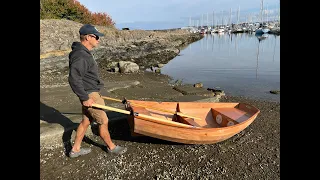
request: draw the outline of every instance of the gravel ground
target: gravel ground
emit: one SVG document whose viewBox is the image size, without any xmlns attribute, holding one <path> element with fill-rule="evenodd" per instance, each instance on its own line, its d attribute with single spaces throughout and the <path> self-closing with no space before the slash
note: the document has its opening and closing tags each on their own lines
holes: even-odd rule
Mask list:
<svg viewBox="0 0 320 180">
<path fill-rule="evenodd" d="M 124 146 L 128 148 L 127 153 L 119 156 L 115 156 L 110 154 L 105 151 L 105 147 L 99 136 L 93 135 L 85 137 L 82 147 L 92 147 L 92 152 L 88 155 L 79 157 L 75 159 L 71 159 L 65 155 L 65 149 L 70 149 L 70 143 L 63 147 L 56 145 L 40 147 L 40 179 L 44 180 L 61 179 L 172 179 L 271 179 L 273 180 L 280 179 L 280 103 L 276 102 L 257 100 L 240 97 L 224 96 L 219 102 L 245 102 L 256 106 L 261 112 L 253 123 L 243 131 L 228 140 L 216 144 L 206 145 L 188 145 L 169 142 L 148 137 L 144 137 L 134 138 L 130 136 L 128 125 L 125 118 L 110 122 L 109 127 L 112 138 L 116 144 Z M 149 100 L 156 94 L 158 95 L 155 100 L 163 99 L 168 101 L 168 96 L 173 93 L 168 90 L 170 86 L 166 85 L 167 77 L 151 73 L 147 74 L 127 75 L 104 74 L 103 76 L 106 81 L 136 80 L 140 82 L 139 86 L 113 92 L 114 97 L 124 97 L 142 99 L 142 96 Z M 171 101 L 178 95 L 170 97 Z M 158 92 L 153 91 L 158 88 Z"/>
</svg>

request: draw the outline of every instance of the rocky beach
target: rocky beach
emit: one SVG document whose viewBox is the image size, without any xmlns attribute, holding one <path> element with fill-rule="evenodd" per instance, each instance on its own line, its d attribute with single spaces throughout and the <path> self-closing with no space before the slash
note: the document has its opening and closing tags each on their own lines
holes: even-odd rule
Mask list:
<svg viewBox="0 0 320 180">
<path fill-rule="evenodd" d="M 107 112 L 110 119 L 109 126 L 112 139 L 118 144 L 128 148 L 127 153 L 119 156 L 114 156 L 106 152 L 106 148 L 96 132 L 95 124 L 91 125 L 84 139 L 82 147 L 91 147 L 92 153 L 75 159 L 70 159 L 66 154 L 70 150 L 74 137 L 76 128 L 81 119 L 81 108 L 78 100 L 70 88 L 67 81 L 68 71 L 68 54 L 72 42 L 79 39 L 78 31 L 82 24 L 66 20 L 40 20 L 40 179 L 44 180 L 49 179 L 273 179 L 280 179 L 280 102 L 276 102 L 229 96 L 190 85 L 172 81 L 170 77 L 155 71 L 179 54 L 180 50 L 184 48 L 190 43 L 200 40 L 203 36 L 199 34 L 193 34 L 183 30 L 163 30 L 159 31 L 129 30 L 119 30 L 102 27 L 96 27 L 106 35 L 101 40 L 99 48 L 93 51 L 94 56 L 99 65 L 100 75 L 105 85 L 102 95 L 120 99 L 125 98 L 130 99 L 160 101 L 199 101 L 222 102 L 246 102 L 258 108 L 261 112 L 253 123 L 243 131 L 228 140 L 216 144 L 204 145 L 189 145 L 174 143 L 148 137 L 135 138 L 130 136 L 125 114 Z M 124 109 L 123 104 L 106 100 L 107 105 Z M 178 90 L 186 90 L 186 94 Z M 154 71 L 144 71 L 149 68 Z"/>
</svg>

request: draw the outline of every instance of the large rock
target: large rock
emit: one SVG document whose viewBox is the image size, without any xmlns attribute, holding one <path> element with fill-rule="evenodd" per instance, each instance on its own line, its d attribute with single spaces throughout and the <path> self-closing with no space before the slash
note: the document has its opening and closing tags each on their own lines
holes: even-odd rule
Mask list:
<svg viewBox="0 0 320 180">
<path fill-rule="evenodd" d="M 139 66 L 135 63 L 128 61 L 120 61 L 119 64 L 119 68 L 121 73 L 132 73 L 139 72 Z"/>
</svg>

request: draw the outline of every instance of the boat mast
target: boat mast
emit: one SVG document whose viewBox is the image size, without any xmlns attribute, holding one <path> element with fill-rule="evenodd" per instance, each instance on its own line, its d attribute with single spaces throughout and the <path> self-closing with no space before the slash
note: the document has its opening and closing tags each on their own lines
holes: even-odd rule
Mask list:
<svg viewBox="0 0 320 180">
<path fill-rule="evenodd" d="M 268 19 L 268 2 L 267 4 L 267 8 L 266 12 L 267 18 L 267 24 L 269 20 Z"/>
<path fill-rule="evenodd" d="M 261 25 L 263 22 L 263 0 L 261 0 L 261 8 L 260 15 Z"/>
<path fill-rule="evenodd" d="M 208 13 L 207 14 L 207 29 L 209 26 Z"/>
<path fill-rule="evenodd" d="M 239 24 L 239 20 L 240 16 L 239 18 L 240 14 L 240 6 L 238 7 L 237 18 L 237 24 Z"/>
<path fill-rule="evenodd" d="M 214 27 L 214 12 L 213 10 L 212 23 L 212 27 Z"/>
<path fill-rule="evenodd" d="M 222 9 L 222 14 L 221 18 L 222 20 L 222 25 L 224 25 L 223 13 L 224 11 Z"/>
<path fill-rule="evenodd" d="M 203 15 L 202 13 L 201 25 L 202 28 L 203 26 Z"/>
<path fill-rule="evenodd" d="M 230 8 L 230 13 L 229 22 L 230 27 L 232 23 L 232 8 Z"/>
<path fill-rule="evenodd" d="M 279 5 L 278 10 L 278 19 L 280 25 L 280 4 Z M 280 0 L 279 1 L 279 3 L 280 3 Z"/>
</svg>

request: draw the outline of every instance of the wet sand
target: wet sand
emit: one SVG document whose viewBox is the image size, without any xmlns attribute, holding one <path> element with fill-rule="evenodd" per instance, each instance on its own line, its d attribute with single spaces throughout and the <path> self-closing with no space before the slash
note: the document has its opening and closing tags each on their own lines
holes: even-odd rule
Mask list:
<svg viewBox="0 0 320 180">
<path fill-rule="evenodd" d="M 70 142 L 64 145 L 54 144 L 47 146 L 40 146 L 40 179 L 44 180 L 49 179 L 273 179 L 280 179 L 280 103 L 276 102 L 257 100 L 240 97 L 224 96 L 219 102 L 245 102 L 256 106 L 261 112 L 253 123 L 243 131 L 228 140 L 216 144 L 206 145 L 187 145 L 170 142 L 147 137 L 134 138 L 130 136 L 127 122 L 124 115 L 116 120 L 109 122 L 109 127 L 112 138 L 116 144 L 128 147 L 128 152 L 120 156 L 115 156 L 106 152 L 104 144 L 96 133 L 85 137 L 82 147 L 92 147 L 92 153 L 72 160 L 65 155 L 65 151 L 70 149 Z M 127 81 L 139 81 L 138 85 L 106 92 L 108 96 L 121 99 L 121 98 L 162 101 L 176 101 L 183 98 L 187 101 L 195 98 L 194 96 L 186 97 L 176 91 L 172 90 L 172 85 L 168 84 L 169 77 L 152 73 L 143 73 L 132 75 L 122 75 L 102 72 L 101 74 L 106 84 Z M 73 94 L 67 89 L 55 95 L 55 97 L 66 97 L 69 101 L 62 101 L 58 98 L 48 98 L 54 90 L 42 88 L 40 99 L 44 104 L 62 111 L 66 109 L 75 112 L 80 112 Z M 95 126 L 87 130 L 95 132 Z"/>
</svg>

